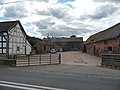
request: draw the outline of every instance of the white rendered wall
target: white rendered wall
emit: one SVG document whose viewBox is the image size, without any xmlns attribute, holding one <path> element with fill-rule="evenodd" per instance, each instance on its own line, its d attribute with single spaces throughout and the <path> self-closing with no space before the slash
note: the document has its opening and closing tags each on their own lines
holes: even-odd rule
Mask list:
<svg viewBox="0 0 120 90">
<path fill-rule="evenodd" d="M 2 48 L 0 48 L 0 53 L 2 53 Z M 2 43 L 0 42 L 0 47 L 2 47 Z M 0 37 L 0 41 L 2 41 L 1 39 L 1 35 Z"/>
<path fill-rule="evenodd" d="M 26 54 L 30 54 L 31 50 L 31 46 L 27 40 L 26 41 Z"/>
<path fill-rule="evenodd" d="M 26 44 L 26 40 L 27 42 L 26 37 L 22 31 L 18 23 L 16 26 L 17 27 L 14 27 L 11 31 L 10 29 L 9 42 L 9 54 L 12 55 L 21 54 L 25 54 L 25 48 L 25 47 L 30 49 L 30 51 L 28 50 L 26 50 L 26 53 L 29 54 L 30 54 L 31 50 L 30 48 L 32 48 Z M 19 51 L 18 49 L 19 46 Z"/>
</svg>

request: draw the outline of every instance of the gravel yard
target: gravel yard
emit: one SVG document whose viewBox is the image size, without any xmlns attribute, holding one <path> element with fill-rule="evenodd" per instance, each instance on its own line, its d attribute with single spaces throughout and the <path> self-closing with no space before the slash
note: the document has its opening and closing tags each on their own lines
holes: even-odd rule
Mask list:
<svg viewBox="0 0 120 90">
<path fill-rule="evenodd" d="M 83 65 L 87 65 L 94 66 L 102 64 L 101 63 L 101 59 L 99 57 L 88 55 L 90 54 L 83 53 L 80 51 L 74 51 L 70 52 L 64 52 L 60 53 L 62 54 L 62 63 L 65 64 L 75 64 L 80 65 L 78 64 Z"/>
</svg>

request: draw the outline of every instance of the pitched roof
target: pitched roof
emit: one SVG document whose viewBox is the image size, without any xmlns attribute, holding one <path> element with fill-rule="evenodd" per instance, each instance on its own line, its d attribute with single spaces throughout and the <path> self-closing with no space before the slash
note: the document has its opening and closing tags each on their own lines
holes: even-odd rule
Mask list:
<svg viewBox="0 0 120 90">
<path fill-rule="evenodd" d="M 83 41 L 83 37 L 73 37 L 69 38 L 51 38 L 49 39 L 53 42 L 58 42 L 61 43 L 59 42 L 63 43 L 66 42 L 64 43 L 71 42 L 82 42 Z"/>
<path fill-rule="evenodd" d="M 97 42 L 109 39 L 118 38 L 116 37 L 120 36 L 120 23 L 117 24 L 107 29 L 102 31 L 90 36 L 85 42 L 84 44 L 88 44 L 92 42 Z"/>
<path fill-rule="evenodd" d="M 0 22 L 0 32 L 8 31 L 9 30 L 14 26 L 16 25 L 17 21 L 8 21 L 4 22 Z"/>
<path fill-rule="evenodd" d="M 9 30 L 10 30 L 19 23 L 19 24 L 21 28 L 21 29 L 25 34 L 26 36 L 26 34 L 23 27 L 22 26 L 19 20 L 15 20 L 17 21 L 10 21 L 0 22 L 0 32 L 5 32 Z"/>
</svg>

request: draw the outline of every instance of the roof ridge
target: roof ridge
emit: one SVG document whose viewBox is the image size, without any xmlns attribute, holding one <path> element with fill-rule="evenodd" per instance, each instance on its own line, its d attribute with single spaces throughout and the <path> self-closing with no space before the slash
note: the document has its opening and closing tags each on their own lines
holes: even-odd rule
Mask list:
<svg viewBox="0 0 120 90">
<path fill-rule="evenodd" d="M 4 23 L 15 22 L 19 22 L 19 20 L 12 20 L 10 21 L 0 21 L 0 23 Z"/>
<path fill-rule="evenodd" d="M 118 37 L 120 35 L 120 30 L 119 31 L 120 23 L 118 23 L 102 31 L 100 31 L 100 32 L 93 34 L 93 35 L 89 36 L 89 38 L 85 42 L 86 44 L 91 42 L 91 40 L 95 42 L 97 42 L 102 40 L 106 40 L 106 39 L 112 39 L 112 38 Z M 93 40 L 92 39 L 93 39 Z"/>
<path fill-rule="evenodd" d="M 93 36 L 103 32 L 105 32 L 116 26 L 120 24 L 120 22 L 116 24 L 111 26 L 111 27 L 105 29 L 92 35 L 90 36 Z"/>
<path fill-rule="evenodd" d="M 12 22 L 15 22 L 8 31 L 12 29 L 19 21 L 20 20 L 14 21 Z"/>
<path fill-rule="evenodd" d="M 4 32 L 9 31 L 14 27 L 15 27 L 15 24 L 16 26 L 18 22 L 20 25 L 20 21 L 19 20 L 15 20 L 13 21 L 6 21 L 0 22 L 0 32 Z"/>
</svg>

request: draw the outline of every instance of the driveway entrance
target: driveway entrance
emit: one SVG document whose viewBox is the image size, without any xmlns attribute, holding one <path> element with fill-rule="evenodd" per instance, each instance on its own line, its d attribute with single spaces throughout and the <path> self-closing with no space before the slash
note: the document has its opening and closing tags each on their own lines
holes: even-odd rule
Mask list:
<svg viewBox="0 0 120 90">
<path fill-rule="evenodd" d="M 79 65 L 83 65 L 96 66 L 101 65 L 101 58 L 94 56 L 88 55 L 90 54 L 83 53 L 80 51 L 72 51 L 70 52 L 64 52 L 60 53 L 62 54 L 62 63 L 65 64 L 69 64 L 76 65 L 74 64 Z"/>
</svg>

